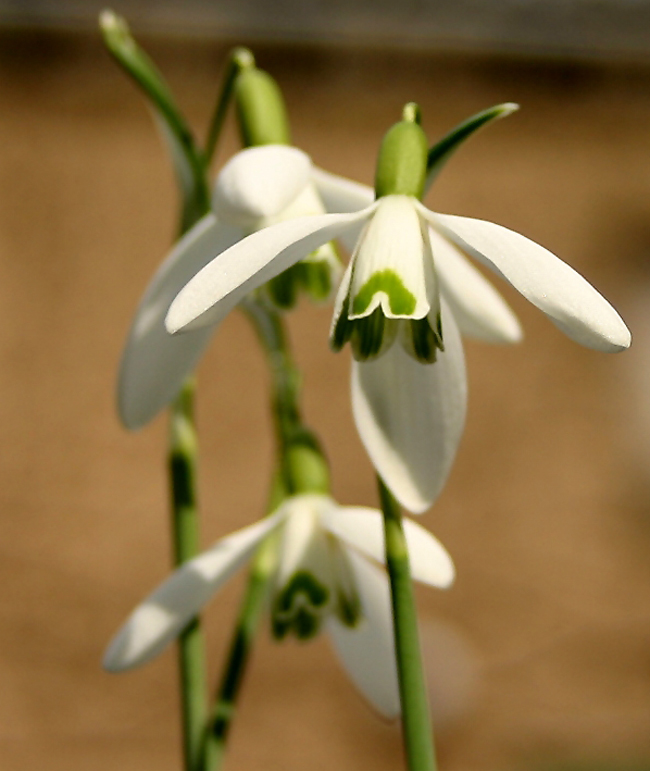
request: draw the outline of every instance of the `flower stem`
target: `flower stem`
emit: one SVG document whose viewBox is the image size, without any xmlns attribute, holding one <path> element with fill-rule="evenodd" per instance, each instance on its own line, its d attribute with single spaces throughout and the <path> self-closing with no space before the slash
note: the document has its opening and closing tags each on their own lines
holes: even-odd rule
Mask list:
<svg viewBox="0 0 650 771">
<path fill-rule="evenodd" d="M 251 322 L 268 357 L 272 380 L 273 405 L 280 462 L 279 472 L 275 477 L 268 508 L 269 512 L 273 512 L 287 495 L 303 492 L 329 492 L 329 470 L 315 437 L 302 421 L 298 400 L 299 390 L 299 374 L 290 353 L 286 331 L 281 316 L 266 302 L 249 297 L 242 301 L 241 306 Z M 264 608 L 270 579 L 275 569 L 277 555 L 275 535 L 271 535 L 260 547 L 253 562 L 214 705 L 211 713 L 205 738 L 203 771 L 218 771 L 223 761 L 227 740 L 248 661 Z"/>
<path fill-rule="evenodd" d="M 255 555 L 232 638 L 228 655 L 206 733 L 204 751 L 204 771 L 215 771 L 220 768 L 225 754 L 226 744 L 240 690 L 253 644 L 265 606 L 269 579 L 275 569 L 276 555 L 275 534 L 271 534 L 262 544 Z"/>
<path fill-rule="evenodd" d="M 399 680 L 404 747 L 409 771 L 436 771 L 436 766 L 432 727 L 426 690 L 419 642 L 416 610 L 409 564 L 408 551 L 403 529 L 400 506 L 378 476 L 379 491 L 384 519 L 386 562 L 390 580 L 398 674 Z"/>
<path fill-rule="evenodd" d="M 197 554 L 199 550 L 199 531 L 196 476 L 197 466 L 197 442 L 193 415 L 194 381 L 189 379 L 171 407 L 169 469 L 172 506 L 172 526 L 175 565 L 179 565 Z M 207 708 L 204 643 L 198 617 L 182 632 L 178 640 L 185 771 L 200 771 L 202 760 L 202 746 Z"/>
<path fill-rule="evenodd" d="M 246 297 L 240 305 L 250 320 L 267 355 L 272 381 L 273 414 L 276 420 L 276 433 L 279 446 L 282 447 L 287 444 L 301 425 L 300 409 L 298 405 L 299 373 L 294 363 L 288 346 L 286 332 L 280 315 L 268 304 L 263 301 Z"/>
<path fill-rule="evenodd" d="M 251 51 L 243 47 L 237 47 L 231 51 L 226 65 L 226 69 L 219 94 L 209 128 L 204 150 L 204 158 L 206 169 L 210 166 L 225 119 L 227 111 L 234 89 L 236 79 L 242 70 L 255 66 L 255 60 Z"/>
</svg>

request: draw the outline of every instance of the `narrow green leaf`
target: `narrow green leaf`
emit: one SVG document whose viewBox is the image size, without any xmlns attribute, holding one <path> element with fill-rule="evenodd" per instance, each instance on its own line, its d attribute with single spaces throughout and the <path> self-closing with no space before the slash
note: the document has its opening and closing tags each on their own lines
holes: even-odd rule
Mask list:
<svg viewBox="0 0 650 771">
<path fill-rule="evenodd" d="M 194 140 L 191 130 L 177 105 L 170 89 L 154 64 L 133 38 L 126 20 L 110 10 L 105 10 L 100 14 L 99 23 L 105 45 L 113 57 L 144 93 L 153 108 L 157 122 L 168 145 L 184 203 L 183 229 L 187 229 L 195 221 L 209 210 L 209 194 L 203 157 Z"/>
<path fill-rule="evenodd" d="M 513 103 L 505 103 L 491 107 L 476 114 L 459 124 L 428 150 L 426 183 L 424 187 L 425 195 L 442 168 L 459 146 L 479 129 L 490 122 L 507 116 L 518 110 L 519 106 Z"/>
</svg>

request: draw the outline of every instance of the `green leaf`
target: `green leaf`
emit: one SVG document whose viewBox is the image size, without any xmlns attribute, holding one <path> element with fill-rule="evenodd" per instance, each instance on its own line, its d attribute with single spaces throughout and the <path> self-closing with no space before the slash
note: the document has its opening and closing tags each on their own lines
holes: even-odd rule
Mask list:
<svg viewBox="0 0 650 771">
<path fill-rule="evenodd" d="M 426 183 L 424 187 L 425 195 L 440 171 L 445 164 L 462 143 L 475 133 L 479 129 L 493 121 L 507 116 L 518 110 L 519 106 L 513 103 L 505 103 L 491 107 L 476 114 L 459 124 L 428 150 Z"/>
<path fill-rule="evenodd" d="M 111 10 L 105 10 L 100 14 L 99 23 L 105 45 L 113 57 L 144 93 L 153 108 L 156 120 L 167 142 L 183 200 L 183 231 L 210 209 L 210 203 L 205 164 L 200 150 L 196 144 L 191 131 L 168 86 L 154 64 L 133 38 L 126 21 Z"/>
</svg>

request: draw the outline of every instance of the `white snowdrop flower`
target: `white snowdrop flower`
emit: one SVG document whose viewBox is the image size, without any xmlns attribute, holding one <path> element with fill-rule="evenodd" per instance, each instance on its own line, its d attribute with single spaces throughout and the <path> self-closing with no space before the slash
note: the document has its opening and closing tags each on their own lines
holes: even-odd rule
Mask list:
<svg viewBox="0 0 650 771">
<path fill-rule="evenodd" d="M 305 494 L 289 498 L 269 517 L 221 539 L 201 555 L 183 564 L 137 607 L 110 644 L 104 658 L 105 669 L 115 672 L 137 667 L 159 654 L 201 610 L 235 571 L 251 558 L 264 539 L 276 532 L 278 553 L 277 568 L 271 580 L 270 611 L 273 634 L 279 639 L 291 634 L 302 640 L 312 638 L 323 628 L 329 635 L 340 660 L 355 685 L 382 714 L 395 718 L 400 711 L 389 582 L 385 570 L 378 565 L 385 562 L 382 514 L 378 510 L 362 507 L 341 507 L 326 495 Z M 407 518 L 403 522 L 413 578 L 431 586 L 447 588 L 454 580 L 454 566 L 447 552 L 430 532 Z"/>
</svg>

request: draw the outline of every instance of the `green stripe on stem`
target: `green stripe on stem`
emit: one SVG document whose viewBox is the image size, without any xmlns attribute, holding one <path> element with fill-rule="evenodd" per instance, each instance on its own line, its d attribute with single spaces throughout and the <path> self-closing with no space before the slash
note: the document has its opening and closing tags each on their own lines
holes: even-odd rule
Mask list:
<svg viewBox="0 0 650 771">
<path fill-rule="evenodd" d="M 409 563 L 408 551 L 402 524 L 401 508 L 378 476 L 379 491 L 384 520 L 386 563 L 390 581 L 395 639 L 395 644 L 400 693 L 404 747 L 409 771 L 436 771 L 436 762 L 433 741 L 433 734 L 419 642 L 417 616 Z"/>
<path fill-rule="evenodd" d="M 256 553 L 249 576 L 232 639 L 226 665 L 223 670 L 222 677 L 206 733 L 204 752 L 204 771 L 213 771 L 221 766 L 224 757 L 228 735 L 236 710 L 237 701 L 258 627 L 265 608 L 268 591 L 269 580 L 275 569 L 277 551 L 276 546 L 277 535 L 272 533 L 262 544 Z"/>
<path fill-rule="evenodd" d="M 199 550 L 199 532 L 197 498 L 197 441 L 194 423 L 193 409 L 195 384 L 189 379 L 171 407 L 169 470 L 172 506 L 172 528 L 175 564 L 179 565 L 196 555 Z M 198 618 L 192 621 L 179 636 L 178 642 L 185 769 L 189 771 L 199 771 L 202 767 L 202 744 L 207 715 L 207 704 L 204 643 Z"/>
</svg>

